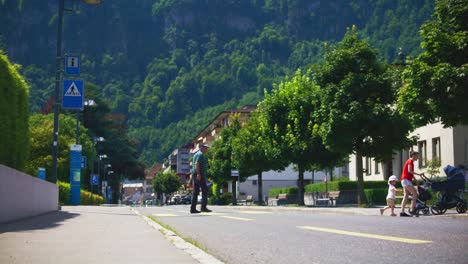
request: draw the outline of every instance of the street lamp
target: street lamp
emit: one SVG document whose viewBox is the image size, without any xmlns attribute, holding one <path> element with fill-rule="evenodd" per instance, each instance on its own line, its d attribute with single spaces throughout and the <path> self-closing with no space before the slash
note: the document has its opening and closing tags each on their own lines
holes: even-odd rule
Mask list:
<svg viewBox="0 0 468 264">
<path fill-rule="evenodd" d="M 109 157 L 105 154 L 98 155 L 99 159 L 98 160 L 98 174 L 99 182 L 100 184 L 101 182 L 100 167 L 100 162 L 103 158 L 104 159 Z M 99 183 L 98 187 L 98 194 L 100 191 L 100 186 L 101 186 Z"/>
<path fill-rule="evenodd" d="M 63 74 L 62 65 L 63 58 L 62 49 L 63 18 L 64 12 L 65 11 L 64 4 L 65 0 L 59 0 L 58 7 L 57 39 L 56 60 L 56 76 L 55 80 L 54 103 L 54 116 L 53 139 L 53 159 L 52 164 L 53 182 L 56 183 L 57 181 L 57 169 L 58 147 L 58 128 L 59 124 L 60 90 L 60 83 L 62 79 L 62 72 Z M 95 5 L 100 4 L 102 0 L 80 0 L 86 4 Z"/>
<path fill-rule="evenodd" d="M 77 111 L 76 116 L 76 143 L 74 144 L 78 144 L 79 142 L 79 111 Z M 91 99 L 89 99 L 84 101 L 84 106 L 91 107 L 97 107 L 97 105 L 95 101 Z"/>
<path fill-rule="evenodd" d="M 91 161 L 91 175 L 90 180 L 90 182 L 93 174 L 94 176 L 94 162 L 95 150 L 97 143 L 106 141 L 104 137 L 94 137 L 93 140 L 92 158 Z M 91 193 L 93 190 L 93 186 L 91 181 Z"/>
</svg>

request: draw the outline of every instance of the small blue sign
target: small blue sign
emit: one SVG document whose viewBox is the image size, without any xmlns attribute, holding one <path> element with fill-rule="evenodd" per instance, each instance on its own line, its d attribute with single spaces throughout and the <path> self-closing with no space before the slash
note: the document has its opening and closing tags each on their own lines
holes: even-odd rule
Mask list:
<svg viewBox="0 0 468 264">
<path fill-rule="evenodd" d="M 82 156 L 81 159 L 81 168 L 84 169 L 87 167 L 87 158 L 86 156 Z"/>
<path fill-rule="evenodd" d="M 45 180 L 46 178 L 46 172 L 45 168 L 38 168 L 38 178 L 43 179 L 41 180 Z"/>
<path fill-rule="evenodd" d="M 92 174 L 91 177 L 91 184 L 94 185 L 98 185 L 98 175 L 96 174 Z"/>
<path fill-rule="evenodd" d="M 63 108 L 72 109 L 83 109 L 84 101 L 84 81 L 82 80 L 63 80 L 62 106 Z"/>
<path fill-rule="evenodd" d="M 82 149 L 82 145 L 72 145 L 70 149 L 70 205 L 80 205 L 80 199 L 81 177 L 81 165 Z"/>
<path fill-rule="evenodd" d="M 78 55 L 65 55 L 65 74 L 68 75 L 79 75 L 80 73 L 80 56 Z"/>
</svg>

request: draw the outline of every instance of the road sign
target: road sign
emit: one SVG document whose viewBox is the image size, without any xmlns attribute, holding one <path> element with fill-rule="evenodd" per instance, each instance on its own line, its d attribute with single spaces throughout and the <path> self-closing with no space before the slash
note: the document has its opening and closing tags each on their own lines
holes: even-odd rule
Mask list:
<svg viewBox="0 0 468 264">
<path fill-rule="evenodd" d="M 41 180 L 45 180 L 46 176 L 46 172 L 45 168 L 43 168 L 39 167 L 38 170 L 38 178 L 43 179 Z"/>
<path fill-rule="evenodd" d="M 63 108 L 74 109 L 83 109 L 84 101 L 84 81 L 82 80 L 63 80 L 62 106 Z"/>
<path fill-rule="evenodd" d="M 86 156 L 82 156 L 81 159 L 81 168 L 84 169 L 87 167 L 87 158 Z"/>
<path fill-rule="evenodd" d="M 65 74 L 70 75 L 78 75 L 80 72 L 80 56 L 78 55 L 65 55 Z"/>
<path fill-rule="evenodd" d="M 91 179 L 91 184 L 94 185 L 98 185 L 98 175 L 96 174 L 92 174 Z"/>
</svg>

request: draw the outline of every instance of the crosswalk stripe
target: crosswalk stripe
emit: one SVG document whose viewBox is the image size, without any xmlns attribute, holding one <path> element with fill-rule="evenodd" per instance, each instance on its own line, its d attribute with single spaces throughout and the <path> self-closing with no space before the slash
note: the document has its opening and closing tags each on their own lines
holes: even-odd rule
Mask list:
<svg viewBox="0 0 468 264">
<path fill-rule="evenodd" d="M 271 212 L 263 211 L 240 211 L 237 213 L 248 214 L 271 214 Z"/>
<path fill-rule="evenodd" d="M 239 217 L 229 216 L 221 215 L 223 216 L 219 216 L 219 217 L 231 219 L 245 221 L 254 221 L 254 219 L 246 218 Z"/>
<path fill-rule="evenodd" d="M 173 214 L 167 214 L 161 213 L 159 214 L 153 214 L 154 216 L 165 217 L 174 217 L 179 215 Z"/>
<path fill-rule="evenodd" d="M 377 239 L 393 241 L 407 243 L 415 244 L 428 243 L 432 243 L 432 241 L 422 240 L 413 239 L 398 237 L 379 235 L 372 234 L 366 233 L 354 232 L 342 230 L 326 228 L 309 226 L 299 226 L 296 228 L 318 231 L 332 233 L 345 235 L 363 237 Z"/>
</svg>

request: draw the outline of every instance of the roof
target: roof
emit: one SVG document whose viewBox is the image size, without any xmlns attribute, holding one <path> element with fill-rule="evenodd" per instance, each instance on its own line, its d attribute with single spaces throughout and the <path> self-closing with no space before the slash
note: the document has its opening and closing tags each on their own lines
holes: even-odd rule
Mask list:
<svg viewBox="0 0 468 264">
<path fill-rule="evenodd" d="M 145 173 L 145 179 L 151 179 L 161 170 L 162 166 L 162 164 L 160 163 L 154 163 L 152 167 Z"/>
<path fill-rule="evenodd" d="M 242 109 L 237 109 L 227 110 L 220 113 L 204 128 L 197 134 L 195 138 L 193 138 L 192 142 L 196 142 L 197 140 L 200 136 L 209 132 L 212 130 L 212 126 L 214 126 L 216 121 L 220 121 L 224 118 L 227 117 L 232 114 L 240 113 L 244 113 L 248 114 L 255 110 L 258 107 L 255 105 L 246 105 L 241 108 Z"/>
</svg>

